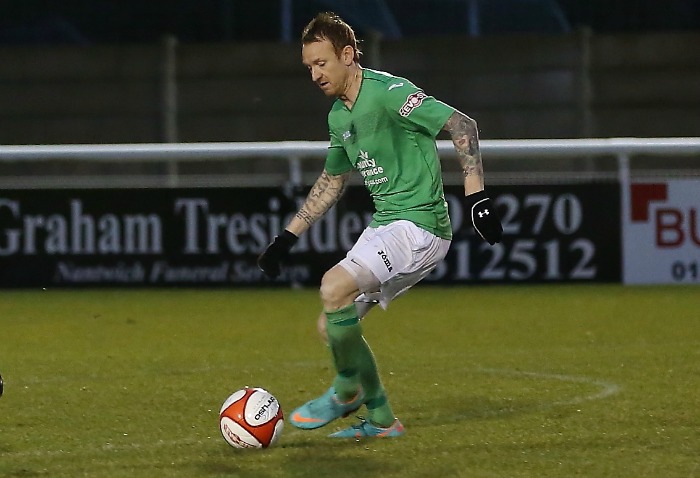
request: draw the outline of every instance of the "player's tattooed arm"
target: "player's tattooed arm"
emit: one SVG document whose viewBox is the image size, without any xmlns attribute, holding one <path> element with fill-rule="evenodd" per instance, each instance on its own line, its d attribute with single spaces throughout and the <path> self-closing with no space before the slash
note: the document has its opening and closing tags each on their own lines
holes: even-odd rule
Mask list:
<svg viewBox="0 0 700 478">
<path fill-rule="evenodd" d="M 449 133 L 455 148 L 464 176 L 465 193 L 470 194 L 484 189 L 484 179 L 483 168 L 479 144 L 478 130 L 476 121 L 460 112 L 456 110 L 446 122 L 443 129 Z"/>
<path fill-rule="evenodd" d="M 345 191 L 350 175 L 350 171 L 339 175 L 332 175 L 324 170 L 311 189 L 305 201 L 300 209 L 290 223 L 287 229 L 298 236 L 305 231 L 320 218 L 338 201 Z"/>
</svg>

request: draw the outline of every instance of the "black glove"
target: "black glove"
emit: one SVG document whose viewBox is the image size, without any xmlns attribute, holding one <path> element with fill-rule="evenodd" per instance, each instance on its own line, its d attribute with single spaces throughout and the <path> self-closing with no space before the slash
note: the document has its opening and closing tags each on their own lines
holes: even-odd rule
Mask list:
<svg viewBox="0 0 700 478">
<path fill-rule="evenodd" d="M 276 236 L 274 240 L 258 257 L 257 262 L 259 267 L 269 278 L 273 279 L 279 276 L 282 263 L 288 258 L 290 250 L 298 240 L 298 237 L 285 229 L 280 235 Z"/>
<path fill-rule="evenodd" d="M 481 237 L 491 245 L 501 241 L 503 231 L 500 219 L 492 200 L 487 196 L 486 192 L 484 190 L 470 194 L 466 196 L 466 204 L 467 212 L 476 231 Z"/>
</svg>

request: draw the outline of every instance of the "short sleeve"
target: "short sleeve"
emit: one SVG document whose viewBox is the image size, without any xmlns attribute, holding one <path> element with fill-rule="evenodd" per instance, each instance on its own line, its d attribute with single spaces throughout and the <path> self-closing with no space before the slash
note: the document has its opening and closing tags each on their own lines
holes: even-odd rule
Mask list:
<svg viewBox="0 0 700 478">
<path fill-rule="evenodd" d="M 352 164 L 348 158 L 347 154 L 336 134 L 335 135 L 331 128 L 330 135 L 330 142 L 325 163 L 325 170 L 332 175 L 338 175 L 346 172 L 352 169 Z"/>
<path fill-rule="evenodd" d="M 397 115 L 400 121 L 404 122 L 426 131 L 435 138 L 455 110 L 455 109 L 427 94 L 405 79 L 398 78 L 387 84 L 387 92 L 385 96 L 385 106 L 391 112 Z"/>
</svg>

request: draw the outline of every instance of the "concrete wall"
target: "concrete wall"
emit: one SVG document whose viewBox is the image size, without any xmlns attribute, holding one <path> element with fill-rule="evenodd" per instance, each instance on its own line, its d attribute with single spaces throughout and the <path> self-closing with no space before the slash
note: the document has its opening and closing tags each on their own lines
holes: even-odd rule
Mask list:
<svg viewBox="0 0 700 478">
<path fill-rule="evenodd" d="M 516 36 L 473 39 L 462 37 L 367 44 L 364 64 L 407 77 L 426 90 L 478 120 L 483 138 L 558 138 L 628 136 L 700 136 L 700 34 L 595 36 L 579 32 L 562 36 Z M 163 45 L 145 46 L 35 47 L 0 49 L 0 144 L 155 142 L 163 140 L 163 74 L 166 55 Z M 298 45 L 268 44 L 216 44 L 176 46 L 177 90 L 177 140 L 182 141 L 261 141 L 294 139 L 323 140 L 327 138 L 325 118 L 330 103 L 310 81 L 306 69 L 301 65 Z"/>
<path fill-rule="evenodd" d="M 593 133 L 597 136 L 638 136 L 642 137 L 677 136 L 700 136 L 700 34 L 673 35 L 668 33 L 646 36 L 606 36 L 594 39 L 591 45 L 591 64 L 590 73 L 592 88 L 591 106 L 594 125 Z"/>
</svg>

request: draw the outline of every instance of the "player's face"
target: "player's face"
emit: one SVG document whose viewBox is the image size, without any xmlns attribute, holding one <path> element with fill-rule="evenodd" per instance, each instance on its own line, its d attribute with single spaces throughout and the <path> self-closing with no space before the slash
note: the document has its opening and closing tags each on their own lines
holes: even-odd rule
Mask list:
<svg viewBox="0 0 700 478">
<path fill-rule="evenodd" d="M 323 40 L 311 43 L 304 44 L 302 48 L 302 62 L 309 70 L 312 79 L 321 89 L 328 96 L 338 97 L 343 96 L 347 87 L 350 74 L 350 66 L 353 60 L 352 55 L 354 53 L 351 47 L 346 47 L 338 57 L 332 44 L 327 40 Z"/>
</svg>

